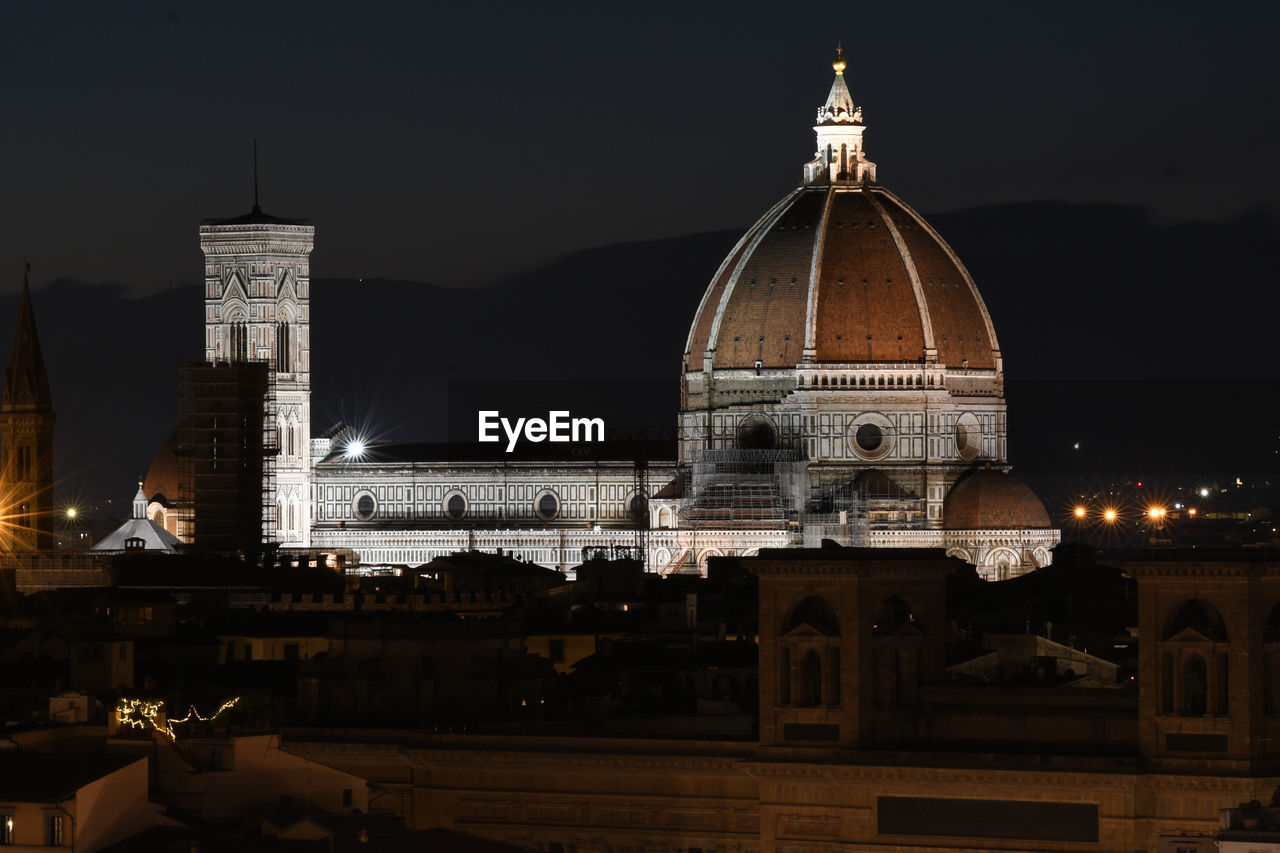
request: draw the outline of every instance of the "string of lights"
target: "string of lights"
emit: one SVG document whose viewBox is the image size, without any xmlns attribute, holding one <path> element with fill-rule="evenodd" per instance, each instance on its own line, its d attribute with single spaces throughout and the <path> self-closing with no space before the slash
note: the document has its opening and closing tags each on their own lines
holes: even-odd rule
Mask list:
<svg viewBox="0 0 1280 853">
<path fill-rule="evenodd" d="M 166 735 L 172 741 L 178 740 L 174 726 L 188 723 L 192 721 L 211 722 L 227 711 L 237 706 L 240 696 L 223 702 L 215 713 L 207 717 L 203 716 L 194 705 L 190 705 L 186 716 L 178 719 L 166 718 L 163 713 L 165 704 L 162 700 L 154 700 L 122 697 L 119 702 L 115 711 L 119 724 L 143 730 L 149 725 L 153 729 Z"/>
</svg>

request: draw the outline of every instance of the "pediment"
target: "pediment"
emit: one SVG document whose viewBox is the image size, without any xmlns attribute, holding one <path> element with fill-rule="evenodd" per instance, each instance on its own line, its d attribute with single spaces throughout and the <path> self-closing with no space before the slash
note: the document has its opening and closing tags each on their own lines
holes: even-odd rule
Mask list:
<svg viewBox="0 0 1280 853">
<path fill-rule="evenodd" d="M 283 300 L 287 299 L 297 301 L 297 292 L 294 277 L 290 271 L 286 271 L 282 276 L 277 288 L 277 299 Z"/>
<path fill-rule="evenodd" d="M 223 300 L 226 301 L 238 300 L 242 302 L 247 302 L 248 298 L 239 277 L 236 273 L 232 273 L 229 277 L 223 292 Z"/>
<path fill-rule="evenodd" d="M 1170 642 L 1181 642 L 1212 643 L 1216 641 L 1213 638 L 1191 627 L 1187 627 L 1166 640 Z"/>
<path fill-rule="evenodd" d="M 803 622 L 785 633 L 783 636 L 792 639 L 826 639 L 832 636 L 807 622 Z"/>
<path fill-rule="evenodd" d="M 915 638 L 925 636 L 923 632 L 918 628 L 914 622 L 908 621 L 898 626 L 889 632 L 878 635 L 882 638 Z"/>
</svg>

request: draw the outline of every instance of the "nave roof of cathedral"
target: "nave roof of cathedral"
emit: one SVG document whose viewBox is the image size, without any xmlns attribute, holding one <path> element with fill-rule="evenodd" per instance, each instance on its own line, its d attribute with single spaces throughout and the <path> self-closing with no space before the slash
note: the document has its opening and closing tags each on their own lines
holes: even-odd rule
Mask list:
<svg viewBox="0 0 1280 853">
<path fill-rule="evenodd" d="M 367 442 L 362 458 L 347 458 L 345 445 L 336 445 L 320 464 L 333 467 L 355 463 L 391 463 L 395 464 L 430 463 L 458 464 L 503 462 L 563 464 L 567 463 L 630 462 L 641 456 L 652 465 L 675 465 L 676 441 L 659 440 L 586 442 L 556 444 L 521 441 L 511 453 L 506 452 L 507 443 L 504 439 L 496 443 L 456 442 Z"/>
</svg>

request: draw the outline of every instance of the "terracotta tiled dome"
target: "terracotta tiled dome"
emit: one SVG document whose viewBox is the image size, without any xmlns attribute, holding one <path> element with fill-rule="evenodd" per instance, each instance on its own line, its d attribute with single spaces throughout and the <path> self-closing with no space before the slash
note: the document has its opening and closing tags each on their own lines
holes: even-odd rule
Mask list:
<svg viewBox="0 0 1280 853">
<path fill-rule="evenodd" d="M 149 500 L 158 500 L 167 506 L 173 506 L 184 500 L 186 496 L 180 491 L 176 447 L 176 433 L 170 436 L 158 451 L 149 468 L 143 484 L 143 491 Z"/>
<path fill-rule="evenodd" d="M 766 214 L 744 235 L 710 283 L 690 332 L 686 369 L 703 370 L 705 352 L 713 352 L 713 368 L 792 368 L 803 362 L 806 349 L 811 351 L 809 363 L 919 363 L 928 359 L 955 368 L 998 369 L 999 349 L 984 302 L 960 261 L 936 232 L 913 209 L 878 184 L 834 182 L 801 186 Z"/>
<path fill-rule="evenodd" d="M 1053 526 L 1041 501 L 1029 487 L 1012 476 L 993 469 L 985 469 L 971 474 L 960 480 L 947 495 L 944 506 L 944 525 L 946 530 L 1011 529 L 1047 529 Z"/>
</svg>

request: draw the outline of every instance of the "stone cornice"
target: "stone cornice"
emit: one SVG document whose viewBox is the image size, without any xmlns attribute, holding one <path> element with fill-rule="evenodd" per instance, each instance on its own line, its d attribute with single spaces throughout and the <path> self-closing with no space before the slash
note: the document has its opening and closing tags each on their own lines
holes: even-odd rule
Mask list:
<svg viewBox="0 0 1280 853">
<path fill-rule="evenodd" d="M 210 242 L 202 241 L 201 248 L 206 256 L 266 255 L 295 256 L 307 256 L 313 250 L 313 241 L 308 238 L 294 241 L 278 240 Z M 261 260 L 255 256 L 255 260 Z"/>
<path fill-rule="evenodd" d="M 961 564 L 956 559 L 937 556 L 923 556 L 914 561 L 892 562 L 882 561 L 866 562 L 850 560 L 818 560 L 806 559 L 786 560 L 762 559 L 753 561 L 752 565 L 759 576 L 788 576 L 801 577 L 817 575 L 857 578 L 884 577 L 912 577 L 927 578 L 948 574 Z"/>
<path fill-rule="evenodd" d="M 200 235 L 221 236 L 250 235 L 287 235 L 294 234 L 312 237 L 315 231 L 314 225 L 306 225 L 282 223 L 245 223 L 240 224 L 204 224 L 199 227 Z"/>
<path fill-rule="evenodd" d="M 415 765 L 423 767 L 463 765 L 470 767 L 483 766 L 517 766 L 529 769 L 542 767 L 550 771 L 566 767 L 588 767 L 611 770 L 648 771 L 666 773 L 676 771 L 708 773 L 733 776 L 742 776 L 740 757 L 705 757 L 687 756 L 577 753 L 519 752 L 483 750 L 443 750 L 415 747 L 409 749 L 408 755 Z"/>
<path fill-rule="evenodd" d="M 781 763 L 753 761 L 740 763 L 739 768 L 760 782 L 786 783 L 806 779 L 823 781 L 835 784 L 847 784 L 855 782 L 900 783 L 911 785 L 926 783 L 976 790 L 995 785 L 1019 787 L 1031 790 L 1087 788 L 1122 792 L 1131 791 L 1143 774 L 1134 768 L 1124 771 L 1073 770 L 1049 767 L 1040 769 L 964 768 L 923 767 L 916 765 L 874 765 L 819 763 Z"/>
<path fill-rule="evenodd" d="M 1245 581 L 1256 578 L 1270 578 L 1280 576 L 1280 563 L 1257 563 L 1207 560 L 1201 562 L 1123 563 L 1121 569 L 1137 577 L 1147 579 L 1198 579 L 1202 578 L 1231 579 Z"/>
</svg>

